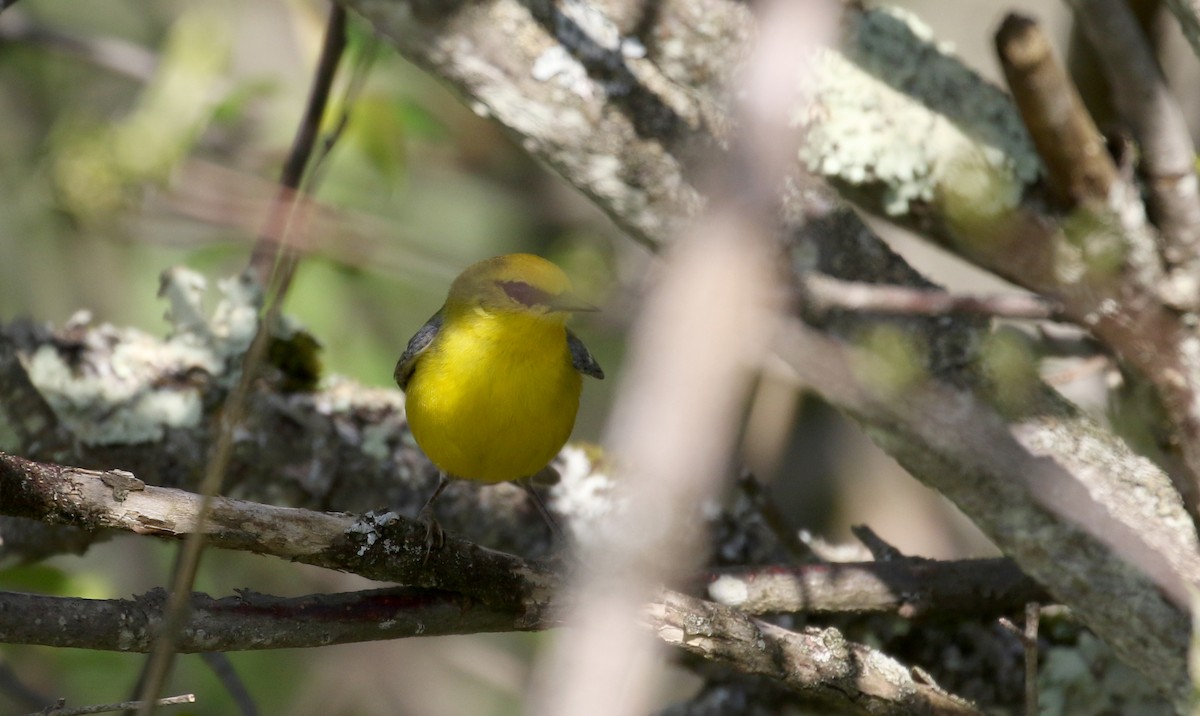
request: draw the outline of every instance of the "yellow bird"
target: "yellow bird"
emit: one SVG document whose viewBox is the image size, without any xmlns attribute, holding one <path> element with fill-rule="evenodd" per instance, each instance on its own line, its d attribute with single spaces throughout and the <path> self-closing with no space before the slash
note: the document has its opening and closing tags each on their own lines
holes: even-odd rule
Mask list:
<svg viewBox="0 0 1200 716">
<path fill-rule="evenodd" d="M 596 310 L 574 298 L 569 278 L 555 264 L 531 254 L 511 254 L 481 261 L 469 267 L 453 281 L 444 304 L 411 339 L 395 367 L 394 378 L 406 395 L 407 420 L 415 440 L 440 472 L 439 484 L 420 512 L 430 546 L 442 544 L 442 532 L 433 516 L 432 505 L 453 477 L 490 483 L 520 481 L 552 528 L 558 529 L 528 479 L 543 470 L 567 441 L 575 422 L 582 385 L 581 374 L 603 379 L 603 371 L 583 344 L 565 325 L 571 312 Z"/>
</svg>

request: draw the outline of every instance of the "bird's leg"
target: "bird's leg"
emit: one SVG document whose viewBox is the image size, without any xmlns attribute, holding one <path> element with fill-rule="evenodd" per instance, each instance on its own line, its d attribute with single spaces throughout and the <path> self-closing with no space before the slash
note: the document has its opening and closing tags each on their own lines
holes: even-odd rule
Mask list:
<svg viewBox="0 0 1200 716">
<path fill-rule="evenodd" d="M 417 519 L 426 526 L 426 535 L 425 539 L 427 550 L 427 554 L 435 548 L 440 549 L 444 543 L 444 532 L 440 525 L 437 521 L 433 509 L 433 503 L 450 483 L 451 479 L 444 471 L 439 471 L 439 482 L 435 489 L 419 512 Z"/>
<path fill-rule="evenodd" d="M 563 535 L 562 529 L 549 511 L 545 503 L 532 485 L 531 480 L 527 478 L 518 481 L 521 486 L 528 494 L 551 529 L 556 539 L 562 540 Z"/>
</svg>

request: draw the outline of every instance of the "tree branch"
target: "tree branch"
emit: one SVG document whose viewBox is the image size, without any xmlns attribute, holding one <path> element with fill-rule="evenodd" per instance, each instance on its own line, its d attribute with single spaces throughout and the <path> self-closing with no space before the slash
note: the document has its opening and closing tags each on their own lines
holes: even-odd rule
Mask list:
<svg viewBox="0 0 1200 716">
<path fill-rule="evenodd" d="M 944 562 L 931 560 L 904 558 L 899 561 L 819 564 L 794 567 L 753 567 L 722 570 L 711 575 L 706 588 L 709 599 L 749 614 L 762 614 L 786 612 L 821 613 L 871 612 L 896 612 L 907 618 L 964 614 L 987 615 L 1019 609 L 1028 602 L 1046 600 L 1045 591 L 1008 559 L 987 559 Z"/>
<path fill-rule="evenodd" d="M 541 629 L 554 623 L 547 610 L 553 577 L 534 564 L 452 539 L 425 561 L 422 525 L 398 518 L 399 533 L 377 528 L 370 520 L 220 499 L 203 525 L 210 545 L 265 553 L 381 579 L 404 580 L 416 586 L 346 594 L 283 598 L 249 594 L 218 600 L 192 594 L 190 615 L 175 647 L 182 652 L 297 647 L 406 636 Z M 776 675 L 799 694 L 872 714 L 979 713 L 950 696 L 915 681 L 902 666 L 877 651 L 843 639 L 834 629 L 799 633 L 755 621 L 732 609 L 666 590 L 649 607 L 650 628 L 664 641 L 746 673 Z M 94 473 L 0 454 L 0 509 L 9 514 L 34 515 L 91 528 L 112 527 L 155 536 L 178 537 L 197 521 L 199 495 L 144 485 L 124 473 Z M 130 651 L 151 649 L 166 600 L 161 589 L 133 600 L 88 600 L 0 592 L 0 641 Z"/>
<path fill-rule="evenodd" d="M 554 576 L 547 568 L 449 536 L 444 549 L 427 552 L 423 524 L 391 513 L 356 516 L 273 506 L 219 497 L 214 499 L 208 517 L 198 526 L 211 546 L 265 553 L 313 565 L 354 572 L 368 578 L 460 593 L 494 606 L 521 607 L 535 614 L 548 607 Z M 128 473 L 120 471 L 99 472 L 34 462 L 0 452 L 0 513 L 93 530 L 110 528 L 177 539 L 196 533 L 201 496 L 180 490 L 147 485 Z"/>
<path fill-rule="evenodd" d="M 218 652 L 284 648 L 300 648 L 419 636 L 505 632 L 545 628 L 546 624 L 525 619 L 519 611 L 498 609 L 461 594 L 420 588 L 401 587 L 349 593 L 312 595 L 286 598 L 243 592 L 237 596 L 215 599 L 203 594 L 192 594 L 188 618 L 182 626 L 176 646 L 178 653 Z M 159 589 L 134 598 L 105 600 L 0 592 L 0 641 L 6 643 L 146 653 L 152 648 L 154 635 L 162 620 L 167 592 Z"/>
<path fill-rule="evenodd" d="M 731 660 L 739 664 L 742 672 L 770 677 L 800 693 L 829 704 L 845 703 L 844 694 L 850 694 L 856 712 L 873 713 L 894 710 L 925 714 L 982 714 L 967 702 L 914 679 L 907 669 L 889 658 L 862 645 L 848 641 L 834 629 L 808 629 L 798 632 L 791 632 L 775 625 L 753 619 L 736 610 L 676 593 L 666 593 L 661 601 L 650 606 L 651 625 L 663 641 L 708 660 Z"/>
</svg>

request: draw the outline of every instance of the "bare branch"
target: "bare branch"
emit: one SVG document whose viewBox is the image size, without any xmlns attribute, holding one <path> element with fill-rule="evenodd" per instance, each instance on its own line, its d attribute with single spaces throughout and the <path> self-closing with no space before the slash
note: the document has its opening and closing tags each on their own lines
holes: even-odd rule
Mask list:
<svg viewBox="0 0 1200 716">
<path fill-rule="evenodd" d="M 279 292 L 286 293 L 299 258 L 287 239 L 299 204 L 300 186 L 314 149 L 333 84 L 346 44 L 346 10 L 336 2 L 331 4 L 324 40 L 307 101 L 291 147 L 280 173 L 279 191 L 262 234 L 253 248 L 248 267 L 257 278 L 259 285 L 265 287 L 273 283 Z M 275 270 L 280 273 L 273 278 Z"/>
<path fill-rule="evenodd" d="M 675 593 L 670 593 L 650 608 L 652 624 L 663 641 L 706 659 L 733 660 L 747 673 L 769 676 L 798 692 L 827 703 L 845 702 L 839 694 L 842 688 L 857 692 L 854 701 L 855 713 L 903 713 L 980 715 L 978 711 L 968 703 L 913 679 L 908 670 L 888 657 L 848 641 L 837 630 L 809 628 L 797 633 L 750 618 L 739 611 Z"/>
<path fill-rule="evenodd" d="M 1196 54 L 1200 57 L 1200 0 L 1166 0 L 1166 5 L 1176 17 L 1179 22 L 1184 35 Z"/>
<path fill-rule="evenodd" d="M 89 714 L 94 714 L 147 708 L 147 703 L 142 701 L 134 700 L 111 704 L 79 707 L 65 707 L 65 699 L 60 699 L 56 705 L 27 716 L 85 716 Z M 152 706 L 165 706 L 196 703 L 195 694 L 187 694 L 178 696 L 159 698 L 152 702 Z"/>
<path fill-rule="evenodd" d="M 524 620 L 520 611 L 497 609 L 457 593 L 410 587 L 400 587 L 368 591 L 283 598 L 246 592 L 216 600 L 204 594 L 191 594 L 188 615 L 175 646 L 181 654 L 286 648 L 305 648 L 407 637 L 518 631 L 547 627 L 546 623 Z M 152 648 L 154 634 L 163 617 L 167 594 L 162 590 L 128 599 L 105 600 L 0 592 L 0 639 L 5 643 L 147 653 Z"/>
<path fill-rule="evenodd" d="M 148 82 L 153 78 L 159 63 L 159 56 L 143 47 L 115 36 L 94 36 L 34 22 L 20 11 L 13 11 L 5 14 L 0 24 L 0 40 L 7 42 L 24 42 L 46 47 L 84 60 L 98 66 L 143 82 Z M 0 1 L 0 11 L 4 7 Z"/>
<path fill-rule="evenodd" d="M 1043 588 L 1028 577 L 1011 561 L 1006 559 L 988 559 L 951 562 L 904 558 L 898 561 L 818 564 L 793 567 L 752 567 L 723 570 L 710 575 L 706 588 L 709 599 L 750 614 L 793 612 L 820 613 L 871 612 L 896 612 L 907 618 L 929 615 L 978 614 L 998 613 L 1020 608 L 1028 602 L 1047 598 Z"/>
<path fill-rule="evenodd" d="M 374 579 L 457 592 L 497 606 L 526 606 L 532 613 L 547 607 L 554 576 L 547 568 L 448 536 L 444 549 L 426 553 L 423 524 L 390 513 L 357 517 L 341 513 L 321 513 L 223 498 L 214 498 L 208 518 L 198 523 L 202 496 L 180 490 L 145 485 L 128 473 L 91 471 L 34 462 L 0 452 L 0 509 L 3 513 L 94 530 L 108 528 L 179 539 L 200 530 L 211 546 L 260 552 L 319 566 L 349 571 Z"/>
</svg>

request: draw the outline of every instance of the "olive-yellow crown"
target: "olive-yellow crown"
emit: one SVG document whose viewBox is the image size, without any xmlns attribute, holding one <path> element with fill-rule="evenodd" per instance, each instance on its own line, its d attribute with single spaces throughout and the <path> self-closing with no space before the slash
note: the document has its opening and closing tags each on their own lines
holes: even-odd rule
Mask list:
<svg viewBox="0 0 1200 716">
<path fill-rule="evenodd" d="M 500 256 L 477 262 L 463 271 L 451 285 L 446 305 L 449 310 L 479 307 L 493 311 L 545 314 L 587 310 L 592 308 L 575 298 L 569 278 L 558 266 L 540 257 L 530 254 L 517 253 Z"/>
</svg>

